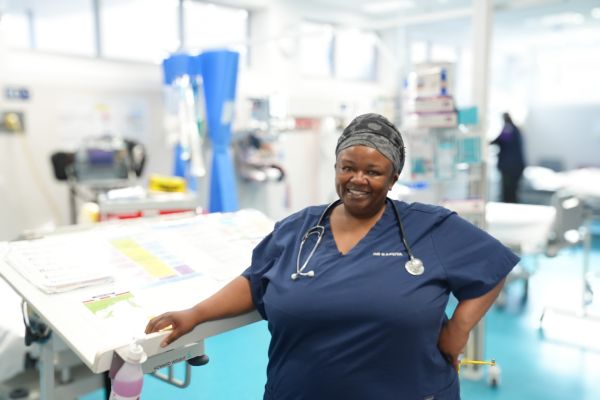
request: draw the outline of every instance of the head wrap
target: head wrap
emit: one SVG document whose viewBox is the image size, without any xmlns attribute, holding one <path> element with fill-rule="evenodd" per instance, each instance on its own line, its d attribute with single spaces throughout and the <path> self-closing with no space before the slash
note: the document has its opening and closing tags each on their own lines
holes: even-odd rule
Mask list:
<svg viewBox="0 0 600 400">
<path fill-rule="evenodd" d="M 392 162 L 395 172 L 399 174 L 403 167 L 405 160 L 405 149 L 402 137 L 397 128 L 388 120 L 379 114 L 370 113 L 358 116 L 345 128 L 338 140 L 335 152 L 336 158 L 341 151 L 349 147 L 357 145 L 367 146 L 376 149 Z"/>
</svg>

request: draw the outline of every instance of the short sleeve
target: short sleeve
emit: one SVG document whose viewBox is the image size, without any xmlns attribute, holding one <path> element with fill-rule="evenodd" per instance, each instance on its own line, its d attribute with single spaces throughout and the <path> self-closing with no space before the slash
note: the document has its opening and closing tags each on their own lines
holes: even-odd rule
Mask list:
<svg viewBox="0 0 600 400">
<path fill-rule="evenodd" d="M 495 287 L 512 269 L 520 260 L 518 256 L 490 235 L 457 215 L 453 213 L 438 226 L 433 235 L 435 250 L 439 260 L 446 271 L 448 284 L 451 291 L 458 300 L 475 298 L 485 294 Z"/>
<path fill-rule="evenodd" d="M 261 315 L 263 319 L 267 319 L 264 307 L 263 298 L 269 281 L 264 276 L 273 266 L 281 253 L 281 248 L 277 243 L 276 239 L 279 223 L 277 223 L 273 231 L 262 240 L 254 249 L 252 254 L 251 265 L 241 274 L 250 281 L 253 302 L 257 310 Z"/>
</svg>

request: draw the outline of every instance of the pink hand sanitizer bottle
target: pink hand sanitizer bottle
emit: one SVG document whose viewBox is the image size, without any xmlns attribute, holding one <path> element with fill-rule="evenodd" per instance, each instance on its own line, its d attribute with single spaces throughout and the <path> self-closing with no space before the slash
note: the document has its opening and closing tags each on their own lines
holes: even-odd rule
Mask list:
<svg viewBox="0 0 600 400">
<path fill-rule="evenodd" d="M 143 383 L 143 373 L 141 365 L 147 358 L 142 346 L 135 340 L 129 345 L 126 357 L 124 359 L 124 363 L 117 372 L 112 382 L 112 388 L 109 399 L 112 400 L 140 400 Z"/>
</svg>

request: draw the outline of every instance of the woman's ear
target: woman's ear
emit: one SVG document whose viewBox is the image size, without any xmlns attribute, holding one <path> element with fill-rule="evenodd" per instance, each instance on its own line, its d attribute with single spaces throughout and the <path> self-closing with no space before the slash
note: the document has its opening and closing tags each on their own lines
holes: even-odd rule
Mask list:
<svg viewBox="0 0 600 400">
<path fill-rule="evenodd" d="M 391 191 L 394 185 L 397 181 L 399 177 L 399 174 L 397 173 L 393 173 L 391 180 L 391 183 L 388 189 L 388 191 Z"/>
</svg>

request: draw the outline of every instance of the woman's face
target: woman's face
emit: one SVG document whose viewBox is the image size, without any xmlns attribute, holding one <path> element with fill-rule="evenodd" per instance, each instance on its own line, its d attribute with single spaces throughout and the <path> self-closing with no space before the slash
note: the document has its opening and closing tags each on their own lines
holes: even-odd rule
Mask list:
<svg viewBox="0 0 600 400">
<path fill-rule="evenodd" d="M 366 146 L 357 145 L 345 149 L 340 152 L 337 158 L 335 167 L 336 175 L 335 183 L 336 191 L 348 212 L 355 216 L 362 217 L 374 216 L 384 206 L 387 194 L 397 180 L 399 175 L 394 172 L 392 162 L 377 150 Z"/>
</svg>

